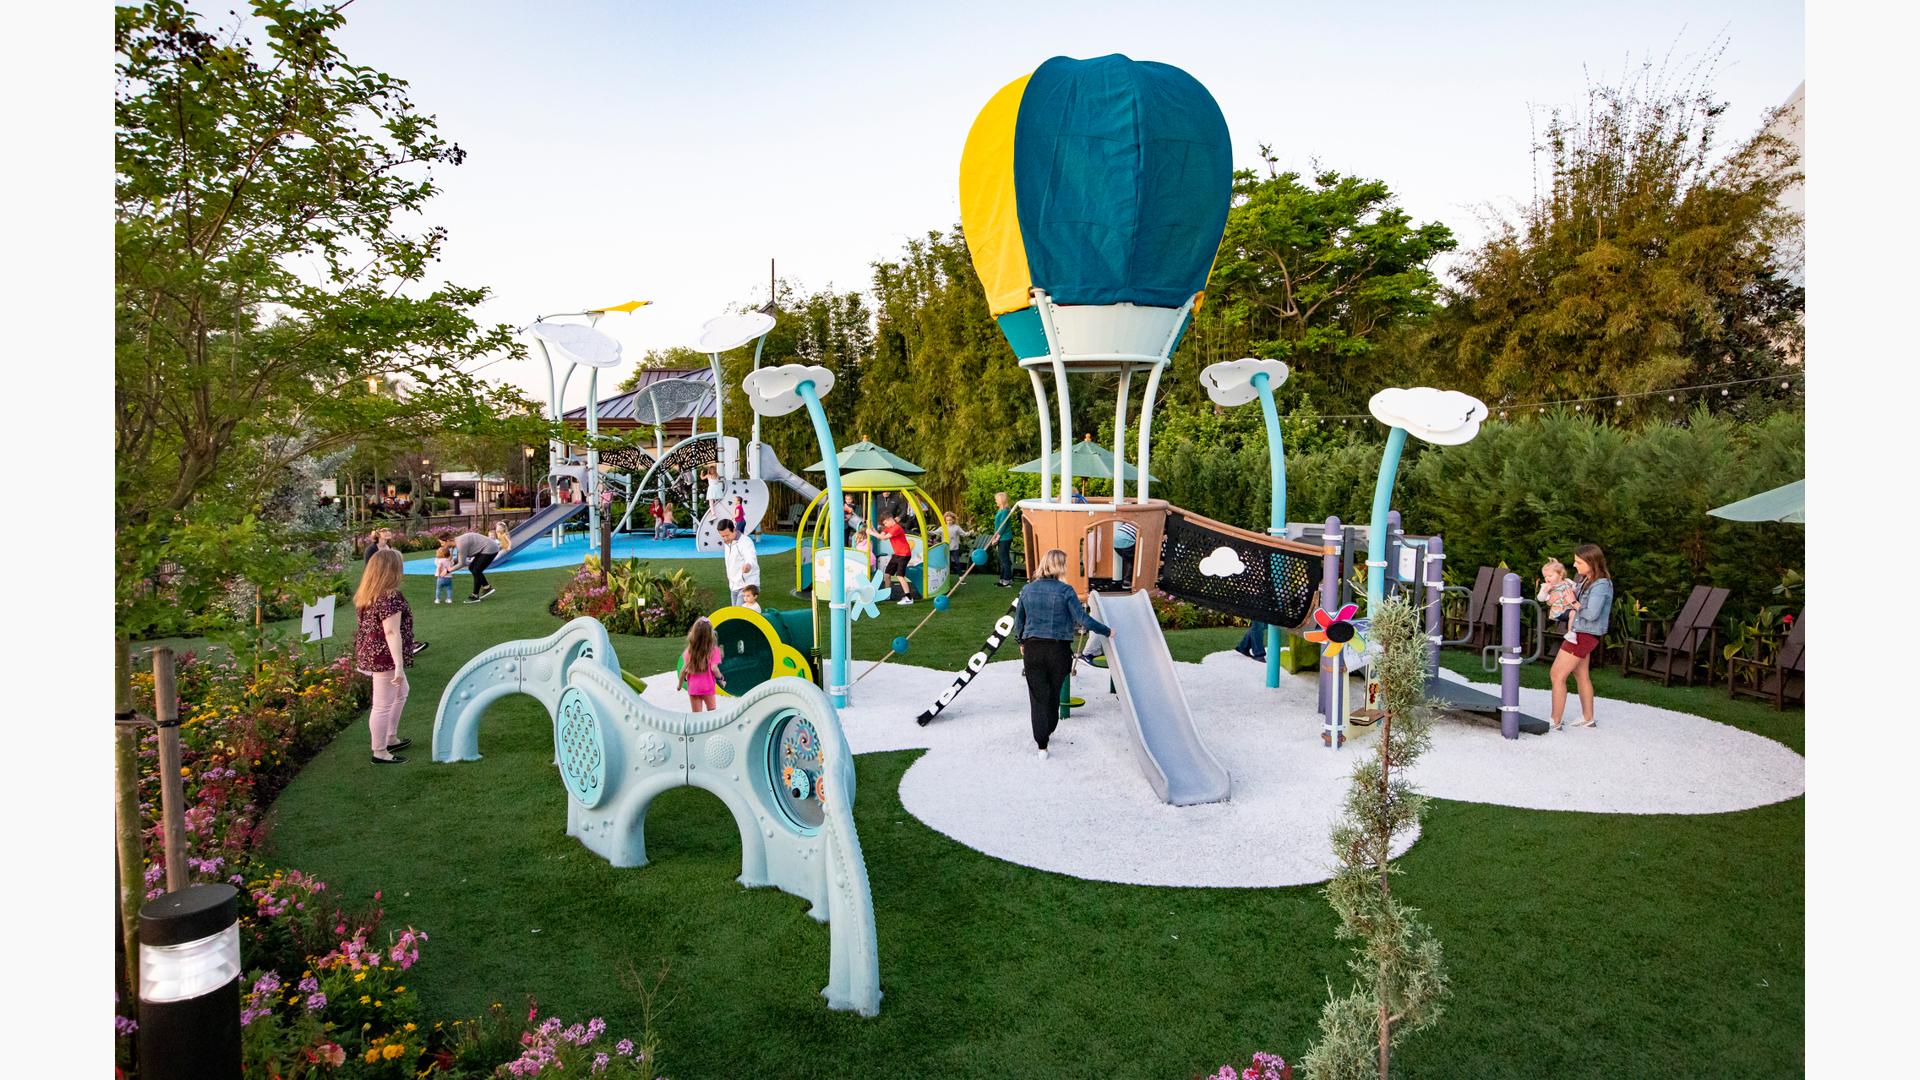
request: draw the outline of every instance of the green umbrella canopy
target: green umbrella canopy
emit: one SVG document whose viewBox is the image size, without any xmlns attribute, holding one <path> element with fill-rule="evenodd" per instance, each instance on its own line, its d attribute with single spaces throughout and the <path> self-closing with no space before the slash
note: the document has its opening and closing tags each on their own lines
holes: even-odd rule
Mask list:
<svg viewBox="0 0 1920 1080">
<path fill-rule="evenodd" d="M 923 473 L 925 469 L 865 439 L 838 450 L 836 457 L 843 473 L 856 470 L 890 470 L 897 473 Z M 823 472 L 826 466 L 823 459 L 807 467 L 806 471 Z"/>
<path fill-rule="evenodd" d="M 843 473 L 841 486 L 844 492 L 858 492 L 918 489 L 917 481 L 896 471 L 881 469 L 867 469 Z"/>
<path fill-rule="evenodd" d="M 1774 522 L 1805 523 L 1805 480 L 1801 479 L 1709 511 L 1709 515 L 1735 521 L 1752 522 Z"/>
<path fill-rule="evenodd" d="M 1087 438 L 1074 444 L 1072 457 L 1073 473 L 1076 479 L 1113 479 L 1113 453 Z M 1043 459 L 1037 458 L 1029 462 L 1015 467 L 1010 471 L 1022 473 L 1041 473 Z M 1136 480 L 1139 472 L 1132 464 L 1126 464 L 1123 482 Z M 1054 471 L 1058 473 L 1058 455 L 1057 450 L 1051 460 Z M 1150 482 L 1158 482 L 1158 477 L 1150 477 Z"/>
</svg>

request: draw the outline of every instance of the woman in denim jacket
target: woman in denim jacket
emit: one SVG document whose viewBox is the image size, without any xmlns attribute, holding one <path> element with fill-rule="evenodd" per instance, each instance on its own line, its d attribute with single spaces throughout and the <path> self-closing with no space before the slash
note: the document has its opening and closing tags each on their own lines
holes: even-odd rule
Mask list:
<svg viewBox="0 0 1920 1080">
<path fill-rule="evenodd" d="M 1111 629 L 1088 614 L 1072 586 L 1059 579 L 1068 565 L 1065 551 L 1053 548 L 1039 560 L 1036 579 L 1024 587 L 1019 596 L 1012 635 L 1019 644 L 1029 696 L 1032 733 L 1041 759 L 1047 758 L 1049 740 L 1058 723 L 1061 693 L 1072 666 L 1072 639 L 1081 627 L 1109 637 Z"/>
<path fill-rule="evenodd" d="M 1598 545 L 1587 543 L 1576 549 L 1574 560 L 1579 597 L 1572 606 L 1572 618 L 1566 640 L 1552 666 L 1550 680 L 1552 692 L 1551 719 L 1553 730 L 1560 731 L 1567 697 L 1566 678 L 1571 673 L 1576 681 L 1583 715 L 1577 726 L 1595 727 L 1594 692 L 1589 669 L 1592 653 L 1607 632 L 1610 622 L 1613 588 L 1603 551 Z"/>
</svg>

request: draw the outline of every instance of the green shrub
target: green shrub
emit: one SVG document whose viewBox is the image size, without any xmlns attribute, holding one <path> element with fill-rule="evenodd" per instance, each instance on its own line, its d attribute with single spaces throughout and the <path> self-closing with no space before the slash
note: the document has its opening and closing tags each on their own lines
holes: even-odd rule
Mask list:
<svg viewBox="0 0 1920 1080">
<path fill-rule="evenodd" d="M 561 585 L 550 609 L 559 618 L 570 619 L 585 615 L 599 619 L 609 632 L 651 637 L 675 637 L 685 635 L 697 618 L 706 613 L 706 597 L 689 572 L 678 569 L 663 573 L 636 559 L 615 560 L 609 565 L 607 583 L 601 584 L 598 556 L 588 555 L 579 571 Z"/>
</svg>

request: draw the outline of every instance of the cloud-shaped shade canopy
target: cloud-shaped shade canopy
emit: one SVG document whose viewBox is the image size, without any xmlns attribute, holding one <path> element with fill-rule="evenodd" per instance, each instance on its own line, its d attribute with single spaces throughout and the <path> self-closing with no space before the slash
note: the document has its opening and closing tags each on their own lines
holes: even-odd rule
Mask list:
<svg viewBox="0 0 1920 1080">
<path fill-rule="evenodd" d="M 1379 391 L 1370 399 L 1369 410 L 1376 419 L 1390 427 L 1404 428 L 1408 433 L 1427 442 L 1439 445 L 1463 444 L 1473 439 L 1488 414 L 1487 406 L 1478 399 L 1462 392 L 1425 387 L 1390 388 Z"/>
</svg>

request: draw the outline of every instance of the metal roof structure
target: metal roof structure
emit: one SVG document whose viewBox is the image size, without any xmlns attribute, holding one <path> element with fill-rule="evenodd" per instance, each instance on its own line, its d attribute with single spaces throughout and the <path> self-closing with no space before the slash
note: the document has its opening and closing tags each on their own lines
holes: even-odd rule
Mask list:
<svg viewBox="0 0 1920 1080">
<path fill-rule="evenodd" d="M 713 377 L 710 367 L 684 369 L 643 369 L 638 372 L 639 380 L 633 389 L 599 401 L 598 420 L 603 425 L 611 423 L 617 426 L 653 426 L 651 403 L 645 400 L 647 391 L 655 384 L 671 380 L 705 383 L 711 389 Z M 715 418 L 715 400 L 710 392 L 705 401 L 692 410 L 678 410 L 666 419 L 684 419 L 691 415 L 704 420 Z M 563 420 L 585 423 L 587 414 L 585 405 L 564 412 Z"/>
</svg>

